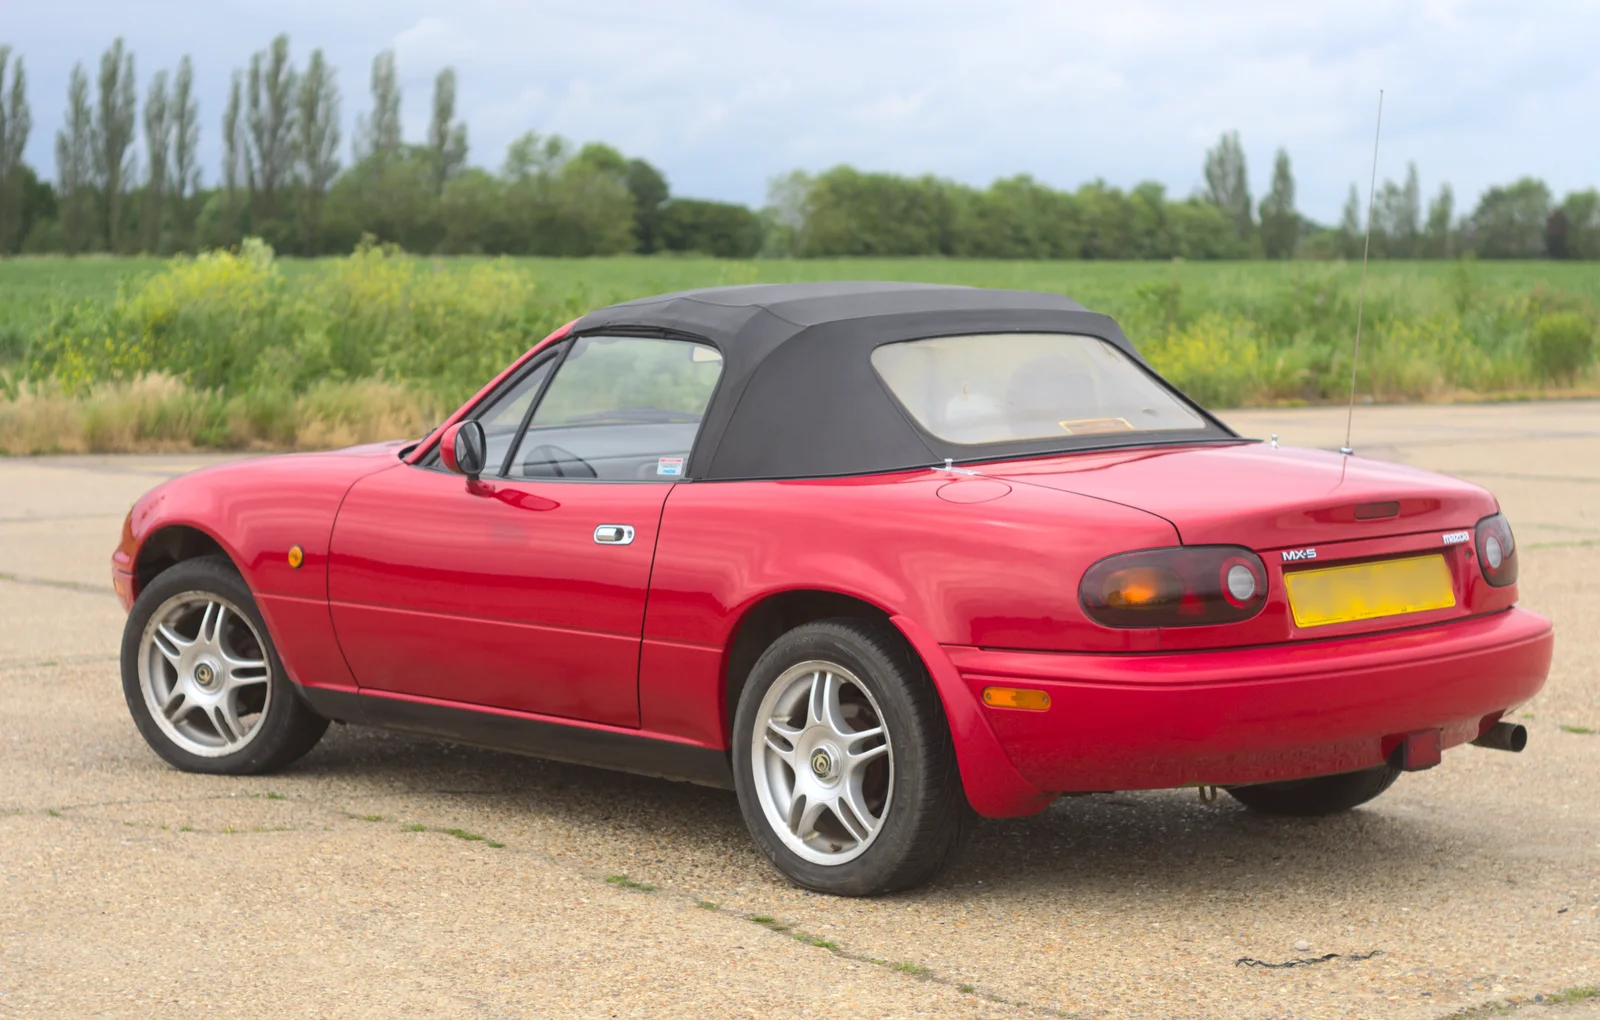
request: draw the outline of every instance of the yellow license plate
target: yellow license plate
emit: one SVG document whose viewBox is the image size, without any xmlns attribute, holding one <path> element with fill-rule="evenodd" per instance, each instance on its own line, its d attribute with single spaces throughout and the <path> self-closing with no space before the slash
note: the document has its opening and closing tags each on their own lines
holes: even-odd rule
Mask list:
<svg viewBox="0 0 1600 1020">
<path fill-rule="evenodd" d="M 1452 607 L 1456 604 L 1451 574 L 1441 554 L 1285 573 L 1285 583 L 1296 626 L 1307 628 Z"/>
</svg>

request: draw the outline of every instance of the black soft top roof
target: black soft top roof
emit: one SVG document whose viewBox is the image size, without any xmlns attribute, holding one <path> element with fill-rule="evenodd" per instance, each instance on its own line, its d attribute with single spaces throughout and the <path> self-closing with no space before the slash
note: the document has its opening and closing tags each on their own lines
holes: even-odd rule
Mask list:
<svg viewBox="0 0 1600 1020">
<path fill-rule="evenodd" d="M 699 340 L 719 349 L 725 366 L 685 472 L 688 477 L 707 479 L 797 478 L 872 473 L 940 464 L 1101 447 L 1230 437 L 1234 434 L 1201 410 L 1210 426 L 1206 433 L 1072 436 L 974 446 L 947 443 L 919 428 L 882 383 L 869 361 L 872 349 L 886 343 L 942 336 L 1008 332 L 1058 332 L 1095 336 L 1114 344 L 1155 376 L 1114 321 L 1058 294 L 927 284 L 879 282 L 824 282 L 720 287 L 678 292 L 626 302 L 589 313 L 574 324 L 572 334 L 651 335 Z"/>
</svg>

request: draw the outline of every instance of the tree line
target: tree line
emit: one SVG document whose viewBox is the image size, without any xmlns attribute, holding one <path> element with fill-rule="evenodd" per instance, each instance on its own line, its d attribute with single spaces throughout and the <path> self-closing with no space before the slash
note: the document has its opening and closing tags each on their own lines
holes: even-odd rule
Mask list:
<svg viewBox="0 0 1600 1020">
<path fill-rule="evenodd" d="M 456 74 L 447 67 L 434 78 L 427 138 L 408 142 L 400 129 L 402 93 L 393 51 L 380 52 L 371 66 L 369 106 L 358 115 L 346 164 L 341 148 L 341 92 L 336 72 L 319 48 L 300 67 L 282 34 L 235 71 L 220 122 L 223 156 L 219 181 L 205 187 L 197 157 L 201 126 L 190 57 L 150 76 L 140 108 L 134 56 L 119 37 L 101 57 L 94 78 L 80 62 L 70 74 L 66 111 L 56 137 L 54 178 L 46 179 L 21 159 L 31 126 L 23 60 L 0 44 L 0 254 L 47 252 L 166 253 L 235 246 L 246 236 L 260 236 L 280 252 L 307 255 L 349 252 L 365 235 L 420 253 L 578 256 L 676 251 L 724 256 L 944 256 L 1053 259 L 1359 258 L 1365 212 L 1354 183 L 1337 225 L 1319 225 L 1298 212 L 1290 155 L 1278 149 L 1268 193 L 1255 201 L 1239 133 L 1228 132 L 1204 155 L 1202 189 L 1188 197 L 1169 196 L 1163 184 L 1147 180 L 1126 191 L 1098 180 L 1064 191 L 1020 174 L 980 188 L 941 178 L 865 172 L 843 165 L 815 175 L 799 171 L 774 179 L 764 208 L 673 196 L 661 170 L 602 143 L 574 144 L 559 136 L 528 132 L 512 142 L 497 170 L 470 164 L 467 125 L 456 117 Z M 1444 258 L 1469 253 L 1486 258 L 1600 259 L 1600 191 L 1574 191 L 1558 202 L 1546 183 L 1531 177 L 1485 191 L 1472 210 L 1459 215 L 1448 183 L 1424 204 L 1415 163 L 1400 182 L 1386 181 L 1373 197 L 1371 252 L 1378 258 Z"/>
</svg>

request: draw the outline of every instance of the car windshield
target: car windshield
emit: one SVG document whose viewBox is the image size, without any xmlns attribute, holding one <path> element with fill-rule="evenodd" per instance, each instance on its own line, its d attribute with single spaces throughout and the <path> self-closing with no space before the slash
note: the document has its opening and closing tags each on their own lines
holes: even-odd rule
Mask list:
<svg viewBox="0 0 1600 1020">
<path fill-rule="evenodd" d="M 920 426 L 937 438 L 955 444 L 982 444 L 1135 432 L 1207 429 L 1207 421 L 1110 342 L 1083 335 L 1020 333 L 960 336 L 892 343 L 875 348 L 871 357 L 875 370 Z"/>
</svg>

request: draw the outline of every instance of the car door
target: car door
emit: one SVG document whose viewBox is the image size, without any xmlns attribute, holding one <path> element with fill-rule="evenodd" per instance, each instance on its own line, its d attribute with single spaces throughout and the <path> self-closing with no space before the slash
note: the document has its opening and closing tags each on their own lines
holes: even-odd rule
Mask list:
<svg viewBox="0 0 1600 1020">
<path fill-rule="evenodd" d="M 663 503 L 687 458 L 722 363 L 710 346 L 651 338 L 584 337 L 562 344 L 490 395 L 473 414 L 485 427 L 491 470 L 472 482 L 426 459 L 365 477 L 349 491 L 336 520 L 330 552 L 329 595 L 336 633 L 358 683 L 364 690 L 458 705 L 490 707 L 625 726 L 638 726 L 638 657 L 651 566 Z"/>
</svg>

